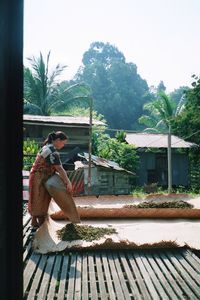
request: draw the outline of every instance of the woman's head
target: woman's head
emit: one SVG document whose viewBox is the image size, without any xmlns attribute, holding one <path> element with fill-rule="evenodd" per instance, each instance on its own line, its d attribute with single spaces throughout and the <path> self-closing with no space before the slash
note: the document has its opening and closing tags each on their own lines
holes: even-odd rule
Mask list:
<svg viewBox="0 0 200 300">
<path fill-rule="evenodd" d="M 44 145 L 48 144 L 52 144 L 54 145 L 56 149 L 60 149 L 64 147 L 64 146 L 67 142 L 68 141 L 68 137 L 65 133 L 61 131 L 56 131 L 58 132 L 53 132 L 49 133 L 47 138 L 44 143 Z"/>
</svg>

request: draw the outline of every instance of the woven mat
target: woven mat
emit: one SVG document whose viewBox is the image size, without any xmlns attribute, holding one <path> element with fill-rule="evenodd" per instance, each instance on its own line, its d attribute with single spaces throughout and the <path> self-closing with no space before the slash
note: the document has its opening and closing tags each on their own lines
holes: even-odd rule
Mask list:
<svg viewBox="0 0 200 300">
<path fill-rule="evenodd" d="M 36 252 L 41 253 L 57 252 L 69 249 L 110 249 L 121 248 L 125 249 L 132 248 L 143 248 L 178 247 L 182 247 L 186 246 L 192 249 L 200 250 L 200 239 L 198 238 L 200 230 L 200 219 L 188 220 L 190 219 L 122 219 L 113 219 L 83 220 L 80 225 L 91 225 L 95 227 L 111 227 L 116 229 L 117 234 L 105 236 L 99 240 L 91 242 L 80 240 L 69 242 L 58 240 L 57 231 L 64 227 L 67 223 L 67 221 L 56 221 L 48 217 L 44 224 L 38 229 L 34 237 L 33 243 L 33 247 Z M 49 214 L 59 210 L 59 208 L 52 199 L 49 210 Z M 195 208 L 200 208 L 200 198 L 196 198 L 191 200 L 195 206 Z M 81 198 L 76 200 L 81 201 Z M 83 204 L 86 205 L 86 200 Z"/>
</svg>

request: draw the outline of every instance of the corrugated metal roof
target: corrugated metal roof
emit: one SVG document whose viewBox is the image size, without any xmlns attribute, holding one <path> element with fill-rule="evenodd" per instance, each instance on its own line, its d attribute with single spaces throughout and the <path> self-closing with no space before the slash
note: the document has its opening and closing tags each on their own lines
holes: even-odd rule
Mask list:
<svg viewBox="0 0 200 300">
<path fill-rule="evenodd" d="M 134 173 L 129 171 L 125 169 L 120 167 L 116 162 L 104 159 L 105 158 L 102 158 L 92 155 L 91 158 L 92 163 L 98 166 L 104 167 L 112 169 L 119 171 L 123 171 L 131 174 L 134 175 Z M 88 162 L 89 158 L 89 154 L 88 153 L 84 153 L 84 157 Z"/>
<path fill-rule="evenodd" d="M 139 133 L 127 133 L 126 136 L 126 140 L 128 144 L 131 144 L 136 146 L 134 147 L 147 148 L 167 148 L 168 146 L 168 135 L 166 134 L 159 134 Z M 171 147 L 174 148 L 190 148 L 198 145 L 196 145 L 196 144 L 184 141 L 184 140 L 176 136 L 172 135 L 171 138 Z"/>
<path fill-rule="evenodd" d="M 33 115 L 29 115 L 25 114 L 24 116 L 23 114 L 23 120 L 25 124 L 30 123 L 28 122 L 37 124 L 40 123 L 46 123 L 63 124 L 68 125 L 66 124 L 72 125 L 70 124 L 83 125 L 89 125 L 89 118 L 87 117 L 82 117 L 64 116 L 49 116 Z M 106 125 L 103 122 L 96 120 L 93 119 L 93 125 Z"/>
</svg>

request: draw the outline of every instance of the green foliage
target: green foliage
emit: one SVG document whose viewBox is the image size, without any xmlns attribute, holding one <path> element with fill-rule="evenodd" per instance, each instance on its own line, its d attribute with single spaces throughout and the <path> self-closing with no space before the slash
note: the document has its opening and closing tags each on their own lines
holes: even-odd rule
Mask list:
<svg viewBox="0 0 200 300">
<path fill-rule="evenodd" d="M 39 150 L 39 145 L 33 140 L 28 139 L 23 141 L 23 170 L 30 170 L 37 154 Z"/>
<path fill-rule="evenodd" d="M 89 50 L 84 53 L 82 63 L 83 61 L 83 67 L 79 69 L 78 73 L 76 75 L 75 80 L 78 82 L 85 81 L 91 88 L 94 101 L 94 109 L 99 113 L 103 115 L 107 121 L 109 127 L 123 129 L 138 129 L 140 126 L 137 121 L 142 112 L 142 108 L 143 104 L 152 98 L 146 81 L 141 78 L 137 71 L 136 65 L 132 63 L 126 63 L 124 55 L 114 46 L 108 43 L 96 42 L 91 44 Z"/>
<path fill-rule="evenodd" d="M 62 114 L 70 116 L 79 117 L 77 116 L 84 117 L 89 117 L 90 115 L 90 108 L 88 107 L 78 106 L 74 104 L 73 106 L 72 106 L 68 109 L 62 111 Z M 98 120 L 104 122 L 106 127 L 106 120 L 105 120 L 103 115 L 99 114 L 95 111 L 93 109 L 92 113 L 92 117 L 94 120 Z M 61 113 L 59 112 L 57 113 L 53 114 L 55 115 L 61 115 Z"/>
<path fill-rule="evenodd" d="M 125 140 L 126 138 L 126 133 L 123 131 L 117 131 L 116 135 L 115 136 L 118 142 L 122 142 L 120 143 L 127 141 Z"/>
<path fill-rule="evenodd" d="M 189 154 L 190 162 L 190 187 L 193 192 L 195 192 L 200 193 L 200 148 L 193 148 L 195 149 L 191 149 Z"/>
<path fill-rule="evenodd" d="M 46 115 L 50 115 L 51 111 L 50 106 L 57 101 L 57 84 L 56 79 L 62 72 L 66 66 L 61 66 L 58 64 L 50 75 L 49 71 L 49 67 L 50 51 L 47 56 L 46 62 L 45 62 L 42 54 L 40 53 L 39 57 L 32 57 L 28 58 L 29 62 L 31 65 L 31 69 L 24 67 L 24 96 L 25 100 L 24 107 L 24 112 L 29 113 L 31 112 L 35 114 Z"/>
<path fill-rule="evenodd" d="M 169 94 L 170 98 L 172 98 L 175 102 L 177 105 L 181 102 L 185 103 L 185 95 L 187 90 L 189 90 L 189 87 L 187 86 L 182 86 L 180 87 Z M 182 102 L 181 100 L 182 98 Z"/>
<path fill-rule="evenodd" d="M 111 137 L 109 135 L 105 133 L 105 130 L 93 130 L 92 133 L 92 154 L 98 156 L 100 156 L 99 149 L 99 145 L 100 147 L 101 143 L 103 143 Z"/>
<path fill-rule="evenodd" d="M 186 91 L 185 96 L 185 108 L 177 117 L 173 122 L 172 124 L 173 132 L 177 133 L 180 136 L 187 140 L 195 143 L 199 145 L 200 145 L 200 77 L 193 75 L 194 81 L 192 84 L 192 88 Z"/>
<path fill-rule="evenodd" d="M 70 110 L 74 110 L 72 109 L 77 108 L 83 109 L 83 108 L 87 109 L 90 105 L 91 91 L 89 87 L 89 86 L 82 82 L 78 83 L 64 81 L 63 80 L 58 87 L 58 92 L 57 90 L 58 95 L 58 99 L 57 103 L 52 106 L 53 111 L 54 115 L 56 113 L 62 115 L 66 115 L 64 114 L 70 115 Z"/>
<path fill-rule="evenodd" d="M 144 108 L 144 110 L 148 111 L 148 114 L 140 117 L 139 120 L 140 123 L 146 125 L 146 127 L 145 131 L 164 132 L 168 131 L 168 128 L 172 121 L 176 113 L 176 103 L 164 92 L 160 92 L 157 99 L 151 102 L 146 103 L 143 108 Z"/>
<path fill-rule="evenodd" d="M 59 84 L 57 80 L 66 67 L 59 64 L 54 69 L 50 74 L 49 67 L 50 51 L 47 56 L 46 63 L 41 53 L 38 58 L 33 57 L 28 59 L 31 65 L 31 69 L 24 67 L 24 113 L 30 114 L 47 115 L 51 115 L 59 111 L 59 112 L 76 102 L 78 103 L 81 101 L 88 101 L 90 94 L 90 88 L 83 83 L 78 83 L 71 85 L 65 84 Z"/>
<path fill-rule="evenodd" d="M 179 187 L 174 188 L 172 192 L 174 194 L 183 194 L 188 195 L 192 198 L 193 197 L 199 197 L 200 193 L 200 189 L 196 189 L 196 191 L 192 188 L 188 188 L 181 186 L 177 186 Z M 137 197 L 143 199 L 145 199 L 149 194 L 144 191 L 144 187 L 139 186 L 135 186 L 132 192 L 130 193 L 134 196 L 132 197 Z M 152 193 L 155 194 L 155 195 L 158 194 L 166 195 L 167 196 L 169 194 L 168 189 L 163 188 L 162 186 L 158 186 L 158 189 L 156 193 Z"/>
<path fill-rule="evenodd" d="M 163 81 L 160 81 L 160 82 L 157 88 L 157 93 L 159 94 L 161 92 L 165 92 L 166 90 L 166 88 Z"/>
<path fill-rule="evenodd" d="M 102 134 L 95 134 L 93 137 L 93 148 L 94 154 L 98 156 L 106 159 L 111 160 L 117 163 L 123 168 L 132 172 L 136 172 L 137 169 L 139 164 L 139 157 L 138 157 L 136 149 L 131 145 L 129 145 L 123 142 L 118 141 L 116 138 L 110 138 L 110 136 L 104 133 Z"/>
</svg>

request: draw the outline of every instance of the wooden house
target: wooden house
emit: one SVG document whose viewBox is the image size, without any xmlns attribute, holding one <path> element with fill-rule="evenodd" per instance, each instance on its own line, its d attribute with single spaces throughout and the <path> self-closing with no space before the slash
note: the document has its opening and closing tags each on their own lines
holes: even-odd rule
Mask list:
<svg viewBox="0 0 200 300">
<path fill-rule="evenodd" d="M 64 131 L 67 135 L 69 137 L 69 141 L 65 147 L 61 151 L 61 160 L 65 160 L 65 154 L 67 153 L 76 147 L 80 148 L 80 152 L 88 152 L 89 142 L 89 137 L 90 125 L 88 117 L 83 117 L 61 116 L 51 116 L 29 115 L 24 115 L 23 117 L 24 135 L 24 139 L 28 139 L 27 138 L 35 140 L 40 144 L 44 141 L 49 133 L 53 131 Z M 102 122 L 97 120 L 93 120 L 91 125 L 100 126 L 106 125 Z"/>
<path fill-rule="evenodd" d="M 127 133 L 126 138 L 126 142 L 129 144 L 134 145 L 137 149 L 140 161 L 140 166 L 137 172 L 137 177 L 136 181 L 138 186 L 144 186 L 145 184 L 149 184 L 156 183 L 161 186 L 167 186 L 168 182 L 167 158 L 168 138 L 168 134 L 160 134 L 138 133 Z M 172 135 L 171 138 L 172 167 L 172 186 L 189 186 L 189 164 L 188 149 L 197 145 L 187 142 L 180 138 L 176 136 Z"/>
</svg>

